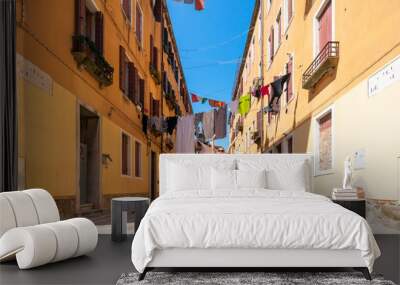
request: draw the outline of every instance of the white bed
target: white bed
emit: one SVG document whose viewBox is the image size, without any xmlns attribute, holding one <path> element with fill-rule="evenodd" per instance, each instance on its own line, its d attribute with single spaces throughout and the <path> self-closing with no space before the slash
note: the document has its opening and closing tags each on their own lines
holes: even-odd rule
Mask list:
<svg viewBox="0 0 400 285">
<path fill-rule="evenodd" d="M 168 154 L 160 156 L 160 197 L 154 201 L 140 225 L 132 245 L 132 261 L 137 270 L 142 273 L 141 279 L 150 268 L 193 267 L 263 267 L 352 267 L 361 269 L 367 279 L 375 261 L 380 253 L 367 222 L 358 215 L 331 202 L 328 198 L 312 193 L 312 155 L 196 155 Z M 235 186 L 231 182 L 230 175 L 235 175 Z M 264 173 L 267 185 L 261 187 L 264 180 Z"/>
</svg>

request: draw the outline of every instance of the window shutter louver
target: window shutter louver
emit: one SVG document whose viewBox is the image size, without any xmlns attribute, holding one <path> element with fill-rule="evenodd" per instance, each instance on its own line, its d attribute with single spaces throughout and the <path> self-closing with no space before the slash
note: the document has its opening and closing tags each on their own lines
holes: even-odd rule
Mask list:
<svg viewBox="0 0 400 285">
<path fill-rule="evenodd" d="M 128 65 L 128 73 L 129 71 L 128 78 L 128 98 L 133 102 L 134 102 L 135 92 L 135 83 L 136 77 L 135 79 L 136 73 L 136 72 L 134 64 L 131 62 L 129 62 Z"/>
<path fill-rule="evenodd" d="M 289 102 L 293 96 L 293 70 L 292 72 L 293 61 L 291 57 L 289 61 L 287 64 L 287 73 L 290 73 L 290 75 L 288 79 L 286 85 L 287 83 L 287 102 Z"/>
<path fill-rule="evenodd" d="M 123 0 L 122 6 L 126 17 L 129 19 L 130 22 L 131 18 L 131 0 Z"/>
<path fill-rule="evenodd" d="M 154 42 L 153 37 L 154 36 L 150 35 L 150 64 L 154 69 L 154 54 L 153 56 L 154 48 Z"/>
<path fill-rule="evenodd" d="M 140 98 L 140 77 L 137 69 L 135 67 L 135 75 L 134 91 L 134 102 L 137 106 L 139 104 Z"/>
<path fill-rule="evenodd" d="M 103 42 L 104 44 L 103 37 L 104 32 L 103 25 L 103 16 L 102 12 L 96 12 L 96 16 L 95 18 L 96 22 L 95 31 L 95 43 L 98 50 L 102 55 L 103 53 Z"/>
<path fill-rule="evenodd" d="M 157 71 L 158 69 L 158 51 L 157 47 L 154 46 L 153 49 L 153 66 Z"/>
<path fill-rule="evenodd" d="M 160 116 L 160 101 L 158 100 L 154 100 L 154 110 L 155 108 L 154 112 L 155 116 Z"/>
<path fill-rule="evenodd" d="M 275 28 L 271 27 L 271 53 L 270 55 L 271 61 L 274 57 L 274 40 L 275 42 L 274 35 L 274 29 Z"/>
<path fill-rule="evenodd" d="M 76 35 L 85 35 L 85 26 L 86 8 L 86 4 L 85 0 L 75 0 L 75 31 Z"/>
<path fill-rule="evenodd" d="M 155 4 L 153 8 L 153 12 L 155 19 L 157 22 L 161 22 L 162 7 L 162 3 L 161 1 L 163 0 L 155 0 Z"/>
<path fill-rule="evenodd" d="M 140 94 L 139 100 L 139 104 L 144 108 L 144 104 L 145 88 L 145 82 L 144 80 L 140 78 L 139 84 Z"/>
<path fill-rule="evenodd" d="M 119 85 L 121 90 L 125 93 L 126 90 L 125 89 L 126 83 L 125 85 L 126 73 L 125 63 L 126 65 L 125 53 L 125 49 L 121 46 L 120 45 L 119 54 L 120 58 L 119 59 Z"/>
</svg>

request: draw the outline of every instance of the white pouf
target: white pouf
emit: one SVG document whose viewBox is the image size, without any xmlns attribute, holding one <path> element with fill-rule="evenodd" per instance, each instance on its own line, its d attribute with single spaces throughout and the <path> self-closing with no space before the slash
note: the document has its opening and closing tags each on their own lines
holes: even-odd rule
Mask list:
<svg viewBox="0 0 400 285">
<path fill-rule="evenodd" d="M 0 261 L 10 260 L 16 258 L 18 265 L 20 269 L 26 269 L 83 255 L 93 251 L 96 247 L 98 239 L 98 234 L 97 229 L 93 222 L 84 218 L 75 218 L 63 221 L 59 221 L 59 213 L 55 202 L 51 195 L 46 191 L 42 189 L 30 189 L 30 190 L 0 193 Z"/>
</svg>

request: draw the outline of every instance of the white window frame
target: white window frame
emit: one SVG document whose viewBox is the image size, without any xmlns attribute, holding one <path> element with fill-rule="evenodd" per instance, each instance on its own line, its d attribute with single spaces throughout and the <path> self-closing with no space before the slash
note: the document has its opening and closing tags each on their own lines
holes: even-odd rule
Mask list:
<svg viewBox="0 0 400 285">
<path fill-rule="evenodd" d="M 284 4 L 283 2 L 284 8 L 284 33 L 285 35 L 288 31 L 291 23 L 294 17 L 295 6 L 295 0 L 284 0 Z M 289 13 L 288 6 L 288 1 L 291 1 L 292 3 L 292 16 L 289 20 L 288 16 L 289 18 L 288 11 Z"/>
<path fill-rule="evenodd" d="M 331 25 L 332 29 L 332 36 L 331 41 L 335 41 L 336 37 L 336 6 L 336 0 L 323 0 L 315 13 L 313 17 L 313 54 L 314 58 L 318 55 L 319 51 L 319 33 L 318 29 L 319 23 L 318 19 L 328 4 L 330 1 L 331 3 L 332 15 L 331 19 L 332 19 Z"/>
<path fill-rule="evenodd" d="M 133 160 L 134 162 L 134 169 L 133 174 L 132 174 L 134 178 L 139 179 L 143 179 L 143 148 L 143 144 L 140 140 L 136 139 L 134 139 L 134 149 L 135 147 Z M 140 146 L 140 151 L 139 168 L 140 166 L 139 172 L 139 176 L 136 176 L 136 144 L 137 142 Z"/>
<path fill-rule="evenodd" d="M 122 177 L 132 177 L 132 136 L 127 132 L 123 130 L 121 130 L 121 147 L 120 151 L 121 163 L 120 167 L 121 171 L 120 172 Z M 128 174 L 124 174 L 123 171 L 123 165 L 122 140 L 122 136 L 125 135 L 128 137 L 128 146 L 127 155 L 128 163 L 127 161 L 128 167 Z"/>
<path fill-rule="evenodd" d="M 313 119 L 313 141 L 314 163 L 314 176 L 319 176 L 326 175 L 334 173 L 335 161 L 335 154 L 334 150 L 335 142 L 335 110 L 333 104 L 316 115 Z M 323 117 L 329 113 L 331 113 L 331 153 L 332 159 L 331 164 L 331 168 L 326 170 L 319 170 L 319 125 L 319 120 Z"/>
<path fill-rule="evenodd" d="M 143 44 L 144 36 L 144 16 L 142 7 L 140 5 L 138 0 L 136 0 L 135 3 L 136 6 L 135 7 L 134 13 L 135 17 L 134 25 L 135 29 L 135 36 L 137 40 L 139 45 L 143 48 L 144 42 Z M 137 7 L 138 7 L 139 7 L 141 14 L 141 30 L 140 39 L 137 38 L 137 34 L 136 17 L 136 12 Z"/>
</svg>

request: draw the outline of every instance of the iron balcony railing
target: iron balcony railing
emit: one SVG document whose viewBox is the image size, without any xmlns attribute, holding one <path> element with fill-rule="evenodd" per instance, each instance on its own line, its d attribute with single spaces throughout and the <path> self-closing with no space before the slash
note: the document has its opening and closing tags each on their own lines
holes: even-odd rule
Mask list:
<svg viewBox="0 0 400 285">
<path fill-rule="evenodd" d="M 321 79 L 323 75 L 331 69 L 336 67 L 339 57 L 339 41 L 329 41 L 323 48 L 316 57 L 304 73 L 303 76 L 303 85 L 302 83 L 304 89 L 310 89 L 314 87 L 317 82 Z"/>
</svg>

